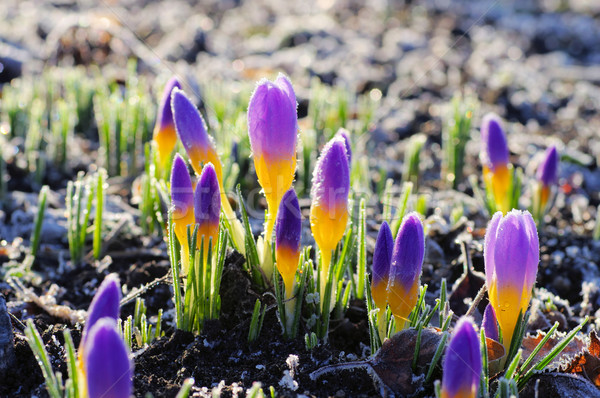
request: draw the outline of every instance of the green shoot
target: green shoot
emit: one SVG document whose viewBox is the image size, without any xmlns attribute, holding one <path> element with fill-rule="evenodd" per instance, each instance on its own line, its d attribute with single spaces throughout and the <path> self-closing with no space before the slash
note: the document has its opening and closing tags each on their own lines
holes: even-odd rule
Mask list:
<svg viewBox="0 0 600 398">
<path fill-rule="evenodd" d="M 32 255 L 31 263 L 33 263 L 38 252 L 43 221 L 47 205 L 47 195 L 49 187 L 45 185 L 40 191 L 38 198 L 38 209 L 35 220 L 34 227 L 31 237 L 31 257 Z"/>
<path fill-rule="evenodd" d="M 420 155 L 427 138 L 424 134 L 415 134 L 410 140 L 405 151 L 402 175 L 402 182 L 411 182 L 416 189 L 418 187 L 418 183 L 420 170 Z"/>
<path fill-rule="evenodd" d="M 442 134 L 443 161 L 442 168 L 442 178 L 455 190 L 463 178 L 463 171 L 465 156 L 465 147 L 470 137 L 471 123 L 475 106 L 473 99 L 469 98 L 464 103 L 461 95 L 456 95 L 452 101 L 452 112 L 444 126 Z"/>
<path fill-rule="evenodd" d="M 251 320 L 249 332 L 248 337 L 248 342 L 251 343 L 257 340 L 261 332 L 264 319 L 266 312 L 267 306 L 261 306 L 261 302 L 257 298 L 254 308 Z"/>
</svg>

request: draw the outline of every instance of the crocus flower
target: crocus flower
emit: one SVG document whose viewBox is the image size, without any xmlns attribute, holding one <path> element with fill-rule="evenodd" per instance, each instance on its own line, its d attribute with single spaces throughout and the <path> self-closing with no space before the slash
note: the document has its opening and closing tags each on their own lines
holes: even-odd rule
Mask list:
<svg viewBox="0 0 600 398">
<path fill-rule="evenodd" d="M 88 309 L 86 322 L 82 333 L 81 346 L 84 346 L 88 337 L 90 330 L 99 319 L 106 317 L 112 318 L 116 321 L 119 317 L 120 310 L 121 290 L 118 278 L 115 274 L 111 274 L 106 277 L 99 287 Z"/>
<path fill-rule="evenodd" d="M 198 227 L 197 241 L 199 249 L 203 237 L 204 241 L 204 255 L 207 256 L 208 252 L 208 245 L 211 238 L 212 240 L 212 249 L 217 242 L 219 230 L 219 220 L 221 207 L 219 183 L 215 169 L 210 162 L 204 166 L 195 190 L 194 197 L 194 206 L 195 220 Z"/>
<path fill-rule="evenodd" d="M 509 153 L 505 134 L 501 125 L 500 118 L 494 114 L 487 114 L 483 119 L 481 127 L 482 150 L 481 154 L 482 158 L 484 179 L 488 188 L 491 188 L 497 209 L 505 213 L 509 211 L 510 203 L 509 192 L 512 179 L 509 168 Z"/>
<path fill-rule="evenodd" d="M 282 277 L 285 287 L 286 299 L 291 298 L 295 274 L 298 266 L 300 251 L 300 244 L 302 229 L 302 217 L 297 197 L 293 187 L 284 194 L 279 207 L 275 229 L 276 241 L 276 256 L 277 268 Z"/>
<path fill-rule="evenodd" d="M 499 325 L 502 332 L 505 348 L 510 346 L 514 331 L 520 315 L 525 313 L 530 301 L 539 263 L 539 241 L 535 224 L 531 214 L 526 211 L 512 210 L 504 217 L 500 211 L 494 215 L 487 228 L 484 247 L 484 252 L 486 283 L 488 289 L 489 301 L 494 308 Z"/>
<path fill-rule="evenodd" d="M 395 318 L 397 331 L 403 329 L 408 318 L 418 299 L 420 280 L 420 276 L 424 259 L 425 245 L 423 226 L 421 221 L 417 213 L 412 212 L 405 217 L 397 234 L 392 255 L 389 280 L 388 285 L 388 303 Z"/>
<path fill-rule="evenodd" d="M 487 338 L 497 341 L 499 341 L 499 334 L 497 321 L 496 314 L 494 308 L 491 304 L 488 304 L 484 312 L 481 326 L 484 331 Z"/>
<path fill-rule="evenodd" d="M 88 398 L 129 398 L 132 393 L 132 365 L 129 359 L 129 352 L 117 329 L 117 324 L 113 318 L 107 317 L 98 320 L 91 329 L 85 345 L 85 353 L 84 360 L 87 385 Z"/>
<path fill-rule="evenodd" d="M 381 315 L 387 306 L 388 294 L 387 287 L 388 287 L 390 267 L 391 263 L 394 244 L 392 233 L 388 224 L 385 220 L 382 224 L 378 234 L 373 255 L 372 273 L 371 291 L 373 300 L 375 304 L 380 310 Z"/>
<path fill-rule="evenodd" d="M 185 275 L 189 267 L 189 247 L 187 230 L 189 225 L 194 224 L 194 192 L 191 179 L 185 162 L 179 154 L 176 154 L 172 165 L 171 178 L 171 199 L 172 217 L 175 224 L 174 230 L 181 246 L 182 256 L 182 266 Z"/>
<path fill-rule="evenodd" d="M 311 195 L 310 223 L 313 236 L 321 252 L 322 266 L 320 271 L 321 283 L 321 292 L 323 292 L 325 285 L 333 251 L 344 234 L 348 218 L 348 198 L 350 186 L 349 168 L 344 141 L 341 137 L 334 137 L 325 147 L 315 166 L 312 182 Z"/>
<path fill-rule="evenodd" d="M 352 153 L 350 139 L 350 132 L 344 128 L 340 128 L 336 134 L 336 136 L 339 136 L 343 138 L 345 143 L 347 158 L 348 156 L 348 161 L 349 165 L 351 165 L 352 157 Z"/>
<path fill-rule="evenodd" d="M 441 398 L 475 398 L 477 395 L 482 368 L 479 337 L 471 321 L 467 318 L 462 317 L 458 322 L 455 327 L 451 338 L 447 348 L 443 364 L 443 374 L 441 392 Z"/>
<path fill-rule="evenodd" d="M 178 80 L 173 76 L 167 83 L 164 89 L 162 98 L 159 107 L 155 126 L 154 128 L 153 139 L 156 144 L 159 160 L 159 166 L 162 168 L 167 167 L 168 161 L 177 141 L 177 134 L 176 134 L 170 100 L 172 91 L 176 88 L 181 89 L 181 86 Z"/>
<path fill-rule="evenodd" d="M 253 155 L 255 168 L 259 182 L 263 189 L 268 204 L 268 212 L 265 230 L 265 239 L 270 241 L 280 201 L 284 194 L 291 186 L 294 177 L 296 165 L 297 134 L 298 129 L 295 94 L 291 82 L 281 73 L 274 82 L 264 79 L 259 82 L 250 100 L 248 110 L 248 132 Z"/>
<path fill-rule="evenodd" d="M 538 181 L 538 198 L 535 199 L 539 202 L 539 210 L 543 213 L 548 205 L 551 194 L 551 190 L 557 181 L 558 173 L 559 158 L 556 146 L 552 146 L 547 149 L 543 162 L 538 167 L 536 176 Z"/>
</svg>

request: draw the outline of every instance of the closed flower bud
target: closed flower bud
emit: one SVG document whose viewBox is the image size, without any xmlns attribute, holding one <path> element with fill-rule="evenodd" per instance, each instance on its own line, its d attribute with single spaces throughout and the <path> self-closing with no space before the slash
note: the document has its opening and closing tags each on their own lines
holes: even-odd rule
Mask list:
<svg viewBox="0 0 600 398">
<path fill-rule="evenodd" d="M 412 212 L 405 217 L 397 234 L 392 255 L 389 280 L 388 285 L 388 301 L 391 310 L 396 320 L 397 330 L 401 330 L 405 324 L 418 299 L 420 280 L 420 276 L 424 259 L 425 245 L 423 226 L 421 221 L 417 213 Z"/>
<path fill-rule="evenodd" d="M 550 201 L 553 186 L 557 183 L 558 177 L 559 155 L 555 146 L 552 146 L 546 150 L 543 162 L 538 167 L 536 175 L 538 182 L 538 189 L 536 193 L 537 197 L 533 199 L 537 207 L 539 216 L 542 216 L 546 209 Z"/>
<path fill-rule="evenodd" d="M 505 217 L 500 211 L 494 215 L 487 228 L 485 238 L 484 251 L 486 282 L 490 303 L 494 308 L 503 337 L 503 345 L 509 348 L 520 313 L 524 315 L 529 304 L 536 278 L 539 260 L 539 241 L 535 224 L 531 214 L 526 211 L 511 210 Z"/>
<path fill-rule="evenodd" d="M 176 154 L 173 162 L 171 174 L 171 205 L 173 222 L 175 223 L 174 230 L 181 246 L 182 254 L 182 260 L 184 275 L 189 267 L 189 247 L 187 230 L 189 225 L 193 225 L 195 221 L 194 214 L 194 192 L 191 179 L 185 162 L 179 154 Z"/>
<path fill-rule="evenodd" d="M 300 245 L 302 229 L 302 217 L 297 197 L 293 188 L 285 193 L 282 199 L 279 207 L 275 229 L 276 241 L 276 256 L 277 268 L 283 279 L 285 287 L 286 298 L 291 298 L 294 279 L 298 265 L 300 253 Z"/>
<path fill-rule="evenodd" d="M 210 239 L 212 239 L 212 248 L 217 243 L 219 228 L 219 224 L 221 205 L 219 184 L 213 164 L 209 163 L 205 165 L 197 183 L 194 195 L 194 206 L 195 220 L 198 225 L 198 248 L 200 248 L 200 243 L 204 238 L 204 255 L 206 256 Z"/>
<path fill-rule="evenodd" d="M 499 117 L 494 114 L 487 114 L 483 119 L 481 127 L 482 153 L 481 151 L 484 179 L 488 188 L 492 190 L 497 208 L 505 213 L 509 210 L 510 202 L 509 193 L 512 180 L 509 168 L 509 154 L 506 137 Z"/>
<path fill-rule="evenodd" d="M 159 162 L 160 167 L 166 167 L 170 156 L 176 144 L 177 138 L 171 107 L 171 93 L 176 88 L 181 89 L 181 85 L 175 77 L 172 77 L 167 83 L 164 89 L 162 98 L 159 107 L 156 122 L 154 129 L 153 138 L 156 144 L 156 148 L 158 152 Z"/>
<path fill-rule="evenodd" d="M 280 74 L 274 82 L 264 79 L 260 81 L 251 97 L 248 108 L 248 132 L 253 155 L 255 168 L 259 182 L 263 189 L 268 205 L 268 216 L 265 231 L 265 238 L 270 241 L 280 201 L 283 195 L 292 185 L 296 167 L 296 155 L 298 126 L 297 122 L 296 99 L 292 84 L 284 75 Z"/>
<path fill-rule="evenodd" d="M 462 317 L 458 322 L 455 327 L 451 338 L 446 350 L 443 366 L 443 374 L 441 392 L 441 398 L 476 398 L 481 377 L 482 365 L 479 337 L 471 321 L 467 318 Z"/>
<path fill-rule="evenodd" d="M 484 331 L 487 338 L 497 341 L 499 341 L 499 336 L 498 325 L 496 316 L 495 311 L 492 305 L 488 304 L 484 312 L 481 326 Z"/>
<path fill-rule="evenodd" d="M 132 393 L 132 366 L 127 348 L 117 329 L 117 324 L 113 318 L 101 318 L 90 330 L 89 338 L 85 344 L 85 354 L 84 359 L 88 398 L 129 398 Z"/>
<path fill-rule="evenodd" d="M 350 132 L 344 128 L 340 128 L 336 134 L 336 138 L 338 136 L 343 138 L 344 140 L 349 165 L 351 166 L 352 162 L 352 153 L 350 139 Z"/>
<path fill-rule="evenodd" d="M 387 290 L 394 242 L 390 227 L 385 220 L 382 224 L 378 234 L 373 255 L 372 274 L 371 291 L 373 300 L 382 313 L 387 306 L 388 293 Z"/>
<path fill-rule="evenodd" d="M 116 321 L 119 317 L 120 310 L 121 290 L 118 277 L 114 274 L 109 274 L 104 280 L 98 289 L 88 309 L 86 323 L 82 334 L 81 345 L 84 345 L 88 337 L 90 330 L 99 319 L 106 317 L 112 318 Z"/>
</svg>

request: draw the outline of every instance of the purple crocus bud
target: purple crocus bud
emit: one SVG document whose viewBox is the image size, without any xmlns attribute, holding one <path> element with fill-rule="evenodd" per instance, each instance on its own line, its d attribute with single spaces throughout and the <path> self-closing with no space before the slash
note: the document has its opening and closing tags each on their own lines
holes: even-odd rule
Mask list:
<svg viewBox="0 0 600 398">
<path fill-rule="evenodd" d="M 386 309 L 388 295 L 387 288 L 389 280 L 389 276 L 394 242 L 391 230 L 387 222 L 385 220 L 382 224 L 378 234 L 373 255 L 372 273 L 371 293 L 376 306 L 382 311 Z"/>
<path fill-rule="evenodd" d="M 195 220 L 198 225 L 198 245 L 199 249 L 202 237 L 204 237 L 204 252 L 206 256 L 209 241 L 212 237 L 213 248 L 217 242 L 219 227 L 219 222 L 221 207 L 221 202 L 219 184 L 215 170 L 212 164 L 208 163 L 204 167 L 196 187 L 194 195 L 194 200 Z"/>
<path fill-rule="evenodd" d="M 218 181 L 222 181 L 222 174 L 221 163 L 216 151 L 214 142 L 207 132 L 205 122 L 197 108 L 182 90 L 174 89 L 171 98 L 171 105 L 177 133 L 190 160 L 193 168 L 197 174 L 201 174 L 203 165 L 207 163 L 212 163 L 218 177 Z"/>
<path fill-rule="evenodd" d="M 418 298 L 420 282 L 420 276 L 424 259 L 425 245 L 423 225 L 417 213 L 411 211 L 403 220 L 400 228 L 397 234 L 392 255 L 390 270 L 390 279 L 388 283 L 388 302 L 393 315 L 396 319 L 396 324 L 399 329 L 402 329 L 410 313 L 416 304 Z"/>
<path fill-rule="evenodd" d="M 86 341 L 84 359 L 87 388 L 89 398 L 129 398 L 132 393 L 132 366 L 127 348 L 117 329 L 117 324 L 113 318 L 102 318 L 91 328 L 88 340 Z"/>
<path fill-rule="evenodd" d="M 194 215 L 194 191 L 186 163 L 180 155 L 176 154 L 172 165 L 171 178 L 171 200 L 172 218 L 175 224 L 174 230 L 181 246 L 182 254 L 182 264 L 184 273 L 187 273 L 189 266 L 189 245 L 187 231 L 188 226 L 194 224 L 195 220 Z"/>
<path fill-rule="evenodd" d="M 499 341 L 499 334 L 497 321 L 496 314 L 494 308 L 491 304 L 488 304 L 484 312 L 483 317 L 482 324 L 481 326 L 484 331 L 487 338 L 497 341 Z"/>
<path fill-rule="evenodd" d="M 506 166 L 509 161 L 509 153 L 505 134 L 500 119 L 496 114 L 490 113 L 483 117 L 481 128 L 482 151 L 483 163 L 489 169 L 495 172 L 498 167 Z"/>
<path fill-rule="evenodd" d="M 316 164 L 313 174 L 311 193 L 310 223 L 313 236 L 320 250 L 322 258 L 321 281 L 325 281 L 331 259 L 331 254 L 343 236 L 346 228 L 348 217 L 348 197 L 350 189 L 350 182 L 349 169 L 344 140 L 340 137 L 334 137 L 324 148 Z"/>
<path fill-rule="evenodd" d="M 260 81 L 251 97 L 248 108 L 248 131 L 257 177 L 266 197 L 268 208 L 268 216 L 265 231 L 266 238 L 270 241 L 280 201 L 284 193 L 291 187 L 296 167 L 296 154 L 298 125 L 297 121 L 296 98 L 292 85 L 288 78 L 280 74 L 274 82 L 264 79 Z"/>
<path fill-rule="evenodd" d="M 121 290 L 119 281 L 116 274 L 109 274 L 104 280 L 98 289 L 92 301 L 88 310 L 86 322 L 84 329 L 82 333 L 81 346 L 85 346 L 85 344 L 91 329 L 99 319 L 107 317 L 114 319 L 116 321 L 119 317 L 120 310 Z"/>
<path fill-rule="evenodd" d="M 343 138 L 345 143 L 347 158 L 348 156 L 348 161 L 349 165 L 351 165 L 352 157 L 352 152 L 350 140 L 350 135 L 349 131 L 343 128 L 340 128 L 336 134 L 336 136 L 339 136 Z"/>
<path fill-rule="evenodd" d="M 446 398 L 476 398 L 481 377 L 482 365 L 480 347 L 480 340 L 472 322 L 469 318 L 464 317 L 459 320 L 454 329 L 453 334 L 447 347 L 443 365 L 443 374 L 441 391 L 441 397 Z"/>
<path fill-rule="evenodd" d="M 506 347 L 510 346 L 511 341 L 520 313 L 524 314 L 529 304 L 536 278 L 539 260 L 539 241 L 535 223 L 530 213 L 526 211 L 513 210 L 503 217 L 501 212 L 495 213 L 487 228 L 484 246 L 484 253 L 486 280 L 490 304 L 494 307 L 503 337 L 503 343 Z"/>
<path fill-rule="evenodd" d="M 558 175 L 558 170 L 559 158 L 556 146 L 550 146 L 546 151 L 545 155 L 544 160 L 540 165 L 537 170 L 537 178 L 545 187 L 549 187 L 556 183 Z"/>
<path fill-rule="evenodd" d="M 158 152 L 160 166 L 163 167 L 166 165 L 176 143 L 177 139 L 170 102 L 171 94 L 175 88 L 181 89 L 181 86 L 178 80 L 173 76 L 167 83 L 164 89 L 162 98 L 159 107 L 153 135 L 153 139 L 156 143 L 156 147 Z"/>
<path fill-rule="evenodd" d="M 275 228 L 276 242 L 276 256 L 277 268 L 284 281 L 286 297 L 290 298 L 292 294 L 293 284 L 299 261 L 302 229 L 302 217 L 297 196 L 293 188 L 290 188 L 284 195 L 281 201 L 277 216 Z"/>
</svg>

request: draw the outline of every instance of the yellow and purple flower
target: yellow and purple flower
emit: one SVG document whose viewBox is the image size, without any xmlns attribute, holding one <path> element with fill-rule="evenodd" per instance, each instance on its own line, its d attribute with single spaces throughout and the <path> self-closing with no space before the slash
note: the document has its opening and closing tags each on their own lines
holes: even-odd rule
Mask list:
<svg viewBox="0 0 600 398">
<path fill-rule="evenodd" d="M 211 162 L 204 165 L 204 166 L 195 189 L 194 198 L 194 207 L 195 221 L 198 226 L 197 242 L 199 250 L 203 238 L 205 243 L 203 247 L 205 259 L 208 253 L 209 242 L 212 240 L 212 248 L 214 248 L 217 242 L 219 230 L 219 223 L 221 206 L 219 182 L 215 169 Z"/>
<path fill-rule="evenodd" d="M 482 364 L 480 348 L 480 341 L 473 324 L 470 319 L 463 317 L 457 322 L 447 348 L 443 364 L 443 374 L 441 390 L 441 398 L 475 398 L 477 395 L 482 369 Z"/>
<path fill-rule="evenodd" d="M 512 182 L 512 178 L 509 165 L 509 153 L 505 134 L 501 124 L 500 118 L 494 114 L 487 114 L 483 119 L 481 129 L 482 150 L 481 154 L 482 158 L 484 180 L 488 189 L 490 189 L 494 197 L 494 201 L 497 209 L 505 213 L 509 211 L 510 203 L 510 199 L 509 195 Z"/>
<path fill-rule="evenodd" d="M 526 211 L 512 210 L 504 217 L 500 211 L 494 215 L 487 228 L 484 247 L 485 272 L 490 304 L 494 307 L 495 312 L 503 337 L 503 343 L 505 347 L 509 347 L 520 315 L 524 315 L 529 304 L 536 278 L 539 260 L 539 241 L 535 223 L 530 213 Z"/>
<path fill-rule="evenodd" d="M 417 303 L 419 292 L 420 280 L 420 276 L 424 259 L 425 247 L 425 243 L 423 225 L 417 213 L 413 212 L 406 215 L 397 234 L 392 255 L 388 287 L 388 302 L 390 309 L 396 320 L 396 330 L 402 330 L 406 323 L 411 312 Z"/>
<path fill-rule="evenodd" d="M 499 336 L 498 325 L 496 315 L 494 308 L 491 304 L 488 304 L 484 312 L 481 326 L 484 331 L 486 338 L 493 339 L 491 340 L 499 341 Z"/>
<path fill-rule="evenodd" d="M 265 239 L 270 242 L 280 201 L 284 194 L 291 187 L 295 173 L 298 125 L 297 121 L 296 98 L 291 82 L 281 73 L 274 82 L 264 79 L 259 82 L 250 100 L 248 110 L 248 132 L 258 179 L 267 200 L 268 212 L 265 230 Z"/>
<path fill-rule="evenodd" d="M 118 330 L 116 321 L 110 317 L 103 317 L 96 322 L 89 332 L 89 337 L 86 341 L 84 358 L 87 392 L 88 398 L 129 398 L 132 393 L 132 364 L 129 358 L 129 352 Z"/>
<path fill-rule="evenodd" d="M 182 267 L 185 275 L 189 268 L 189 245 L 187 231 L 188 225 L 193 225 L 195 221 L 194 214 L 194 191 L 188 169 L 184 160 L 179 154 L 176 154 L 172 165 L 171 176 L 171 205 L 173 222 L 175 223 L 174 230 L 181 246 L 182 256 Z"/>
<path fill-rule="evenodd" d="M 110 317 L 116 321 L 119 317 L 120 311 L 121 292 L 120 285 L 118 278 L 115 274 L 109 274 L 103 281 L 97 291 L 88 309 L 86 322 L 82 333 L 81 346 L 84 346 L 88 338 L 89 331 L 98 320 L 105 317 Z"/>
<path fill-rule="evenodd" d="M 387 222 L 383 221 L 376 240 L 373 256 L 371 291 L 374 303 L 380 311 L 380 314 L 383 314 L 387 306 L 388 298 L 388 289 L 389 275 L 392 257 L 394 242 L 391 230 Z"/>
<path fill-rule="evenodd" d="M 350 187 L 349 167 L 344 140 L 340 137 L 334 137 L 325 147 L 316 164 L 313 174 L 311 193 L 310 223 L 313 236 L 320 250 L 322 262 L 321 273 L 321 292 L 325 285 L 333 251 L 343 236 L 346 228 L 348 217 L 348 198 Z"/>
<path fill-rule="evenodd" d="M 276 260 L 277 268 L 282 277 L 285 288 L 285 295 L 286 299 L 292 298 L 294 279 L 298 265 L 300 254 L 300 245 L 302 230 L 302 217 L 296 193 L 292 187 L 284 194 L 279 207 L 275 229 L 276 243 Z"/>
<path fill-rule="evenodd" d="M 537 187 L 536 197 L 534 199 L 537 210 L 536 213 L 538 216 L 542 216 L 551 201 L 552 191 L 558 180 L 558 175 L 559 157 L 557 149 L 554 145 L 546 150 L 543 162 L 539 166 L 536 173 Z"/>
<path fill-rule="evenodd" d="M 159 160 L 159 166 L 163 169 L 167 166 L 170 156 L 176 144 L 177 138 L 171 107 L 171 93 L 176 88 L 181 89 L 181 86 L 178 80 L 173 76 L 167 83 L 164 89 L 162 98 L 159 107 L 153 134 L 153 139 L 156 144 Z"/>
</svg>

